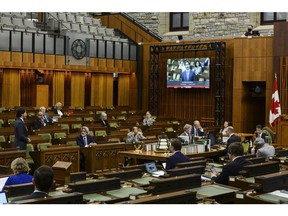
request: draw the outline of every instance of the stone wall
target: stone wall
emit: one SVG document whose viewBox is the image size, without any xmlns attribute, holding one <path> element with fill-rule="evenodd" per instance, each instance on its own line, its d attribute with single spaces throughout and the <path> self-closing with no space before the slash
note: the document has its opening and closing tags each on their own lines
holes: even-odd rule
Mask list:
<svg viewBox="0 0 288 216">
<path fill-rule="evenodd" d="M 184 40 L 195 39 L 218 38 L 224 38 L 239 37 L 245 33 L 249 24 L 253 24 L 255 30 L 260 24 L 260 13 L 244 12 L 238 12 L 234 13 L 226 12 L 198 12 L 200 13 L 192 12 L 189 13 L 189 31 L 177 32 L 169 32 L 169 13 L 161 12 L 148 13 L 142 12 L 133 12 L 128 14 L 155 33 L 162 37 L 164 41 L 177 40 L 178 38 L 177 36 L 181 34 Z M 261 35 L 269 35 L 273 34 L 273 26 L 263 29 L 259 29 Z"/>
</svg>

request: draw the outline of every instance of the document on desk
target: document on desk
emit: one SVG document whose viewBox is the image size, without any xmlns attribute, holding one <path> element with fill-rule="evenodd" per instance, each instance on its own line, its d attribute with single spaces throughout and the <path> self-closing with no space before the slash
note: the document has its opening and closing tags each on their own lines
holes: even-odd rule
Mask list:
<svg viewBox="0 0 288 216">
<path fill-rule="evenodd" d="M 274 191 L 270 193 L 269 194 L 278 196 L 286 198 L 288 198 L 288 193 L 286 192 L 282 192 L 281 190 L 277 190 L 275 191 Z"/>
<path fill-rule="evenodd" d="M 2 191 L 5 184 L 8 178 L 9 177 L 2 177 L 4 178 L 0 178 L 0 191 Z"/>
</svg>

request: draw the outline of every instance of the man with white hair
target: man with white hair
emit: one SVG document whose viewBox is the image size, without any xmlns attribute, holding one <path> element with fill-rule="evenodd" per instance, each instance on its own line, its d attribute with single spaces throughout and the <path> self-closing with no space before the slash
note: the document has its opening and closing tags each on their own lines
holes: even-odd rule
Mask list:
<svg viewBox="0 0 288 216">
<path fill-rule="evenodd" d="M 111 127 L 110 126 L 107 119 L 107 114 L 105 112 L 101 112 L 100 117 L 97 121 L 96 119 L 96 123 L 99 123 L 103 126 L 107 128 Z"/>
<path fill-rule="evenodd" d="M 195 120 L 193 124 L 194 125 L 192 129 L 192 132 L 193 136 L 198 137 L 203 137 L 204 135 L 204 130 L 201 125 L 199 121 L 197 120 Z"/>
<path fill-rule="evenodd" d="M 46 125 L 50 125 L 54 123 L 53 122 L 52 120 L 46 112 L 46 108 L 43 106 L 41 106 L 39 110 L 40 111 L 43 113 L 43 119 L 46 124 Z"/>
<path fill-rule="evenodd" d="M 254 142 L 254 144 L 257 150 L 256 155 L 256 157 L 265 157 L 265 160 L 268 161 L 270 157 L 275 155 L 275 148 L 271 145 L 268 144 L 270 143 L 265 143 L 264 139 L 260 138 L 256 138 Z"/>
</svg>

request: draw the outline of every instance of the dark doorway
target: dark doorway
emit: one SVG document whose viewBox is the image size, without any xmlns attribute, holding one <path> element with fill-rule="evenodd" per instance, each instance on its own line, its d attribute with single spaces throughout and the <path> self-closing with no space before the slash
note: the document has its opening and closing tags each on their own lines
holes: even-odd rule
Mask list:
<svg viewBox="0 0 288 216">
<path fill-rule="evenodd" d="M 118 77 L 114 77 L 113 80 L 113 105 L 114 107 L 118 106 Z"/>
</svg>

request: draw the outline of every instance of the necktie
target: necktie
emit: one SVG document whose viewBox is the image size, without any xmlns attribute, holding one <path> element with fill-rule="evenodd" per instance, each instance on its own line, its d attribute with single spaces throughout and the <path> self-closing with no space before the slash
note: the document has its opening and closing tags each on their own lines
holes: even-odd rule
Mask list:
<svg viewBox="0 0 288 216">
<path fill-rule="evenodd" d="M 189 71 L 187 71 L 187 81 L 189 81 Z"/>
<path fill-rule="evenodd" d="M 86 136 L 83 137 L 84 143 L 84 145 L 87 146 L 87 141 Z"/>
</svg>

